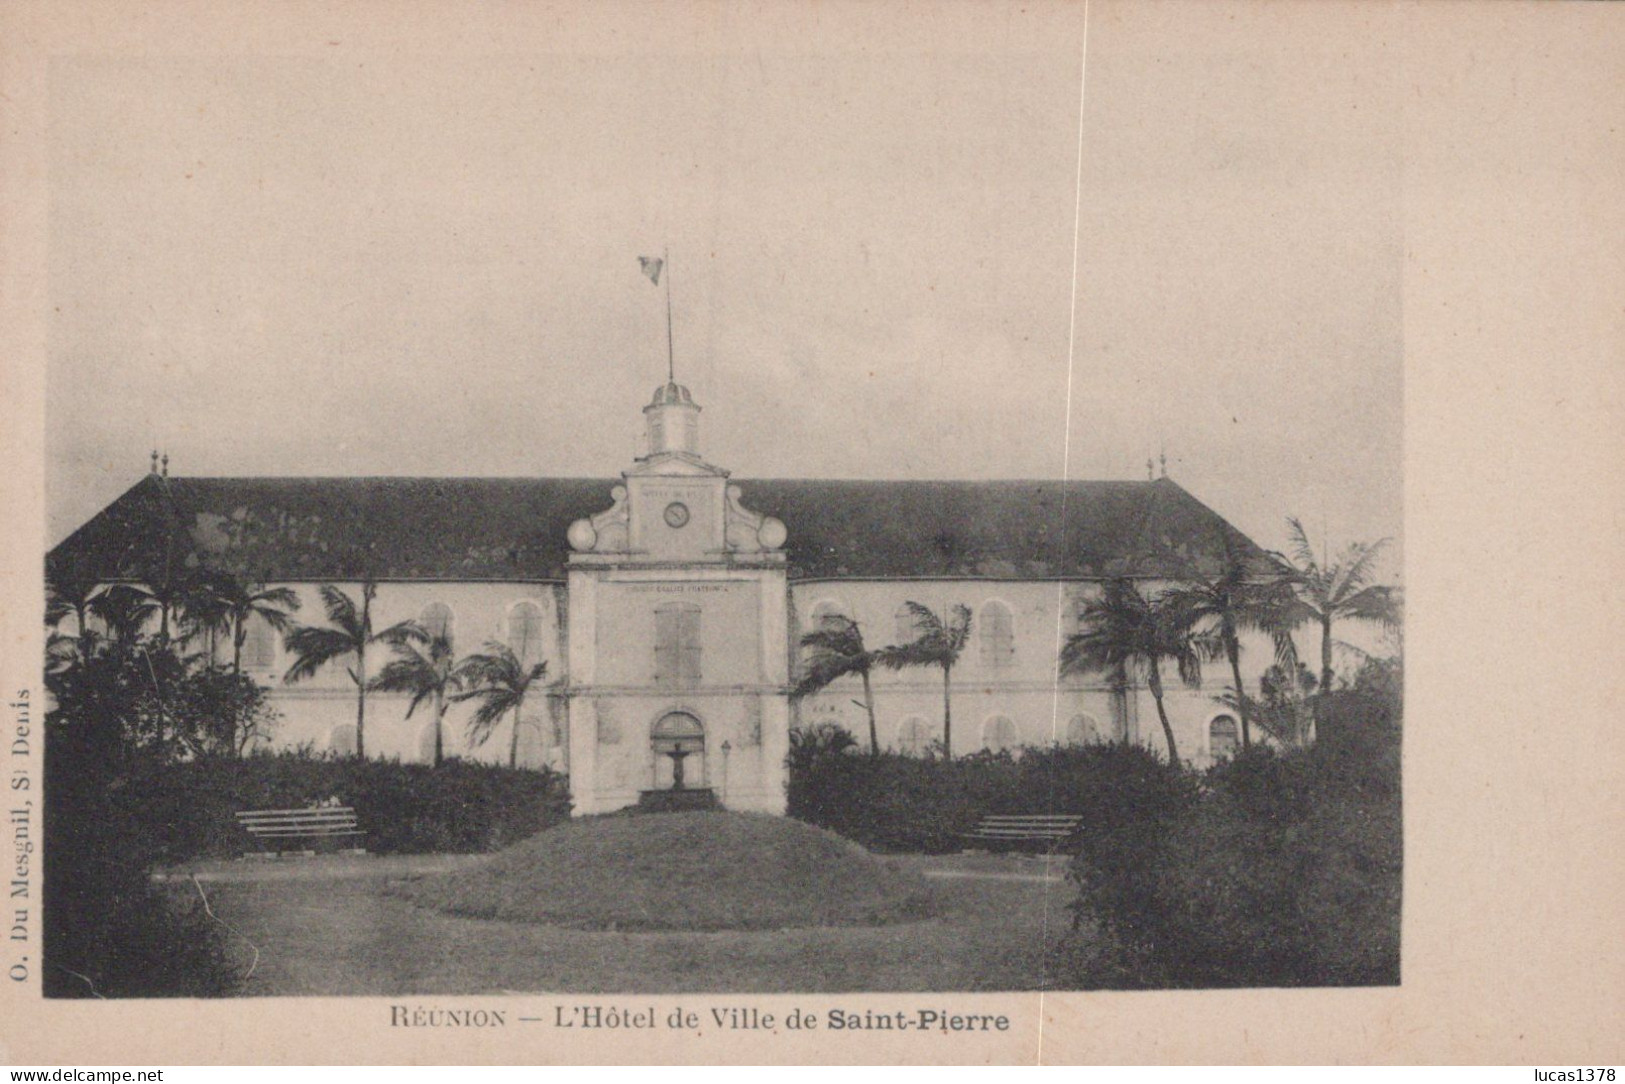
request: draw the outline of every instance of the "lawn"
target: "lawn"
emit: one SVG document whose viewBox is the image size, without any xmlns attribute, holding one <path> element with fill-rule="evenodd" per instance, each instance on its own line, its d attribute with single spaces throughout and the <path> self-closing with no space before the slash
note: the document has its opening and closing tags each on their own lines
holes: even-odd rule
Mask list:
<svg viewBox="0 0 1625 1084">
<path fill-rule="evenodd" d="M 925 877 L 935 918 L 885 925 L 707 932 L 603 931 L 458 916 L 416 906 L 398 894 L 409 872 L 453 868 L 467 859 L 320 860 L 255 869 L 244 863 L 221 863 L 202 884 L 215 915 L 238 932 L 231 939 L 234 955 L 246 966 L 258 949 L 257 963 L 242 992 L 259 996 L 485 994 L 506 992 L 663 993 L 1033 990 L 1045 987 L 1044 948 L 1067 923 L 1068 886 L 1043 879 L 1043 867 L 1029 860 L 980 856 L 900 859 Z M 197 895 L 190 881 L 178 878 L 169 885 L 178 898 Z"/>
</svg>

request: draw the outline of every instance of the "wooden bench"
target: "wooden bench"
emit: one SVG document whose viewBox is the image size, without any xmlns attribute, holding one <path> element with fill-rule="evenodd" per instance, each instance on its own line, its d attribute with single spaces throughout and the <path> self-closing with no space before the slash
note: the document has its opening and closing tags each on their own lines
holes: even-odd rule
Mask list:
<svg viewBox="0 0 1625 1084">
<path fill-rule="evenodd" d="M 1010 815 L 990 814 L 984 816 L 973 831 L 963 836 L 967 841 L 982 845 L 982 849 L 1006 849 L 1021 845 L 1040 844 L 1049 852 L 1078 832 L 1084 818 L 1079 815 Z"/>
<path fill-rule="evenodd" d="M 355 809 L 343 806 L 318 806 L 308 808 L 243 811 L 236 813 L 237 822 L 267 852 L 297 851 L 314 854 L 316 844 L 332 844 L 365 835 L 365 831 L 360 829 Z M 353 853 L 365 853 L 364 847 L 348 847 L 343 849 Z M 273 841 L 285 841 L 297 846 L 273 846 Z"/>
</svg>

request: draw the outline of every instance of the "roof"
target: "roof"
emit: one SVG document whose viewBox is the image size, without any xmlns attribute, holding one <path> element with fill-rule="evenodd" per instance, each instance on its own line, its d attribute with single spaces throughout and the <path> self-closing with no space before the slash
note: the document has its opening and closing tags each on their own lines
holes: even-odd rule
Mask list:
<svg viewBox="0 0 1625 1084">
<path fill-rule="evenodd" d="M 568 553 L 566 531 L 573 520 L 607 509 L 615 479 L 551 478 L 166 478 L 150 474 L 53 549 L 47 567 L 104 580 L 135 578 L 166 560 L 218 564 L 260 582 L 378 579 L 499 581 L 563 579 Z M 1228 544 L 1256 556 L 1258 547 L 1172 480 L 1148 481 L 912 481 L 786 480 L 741 481 L 744 506 L 787 524 L 788 573 L 792 579 L 921 577 L 1035 579 L 1175 576 L 1192 561 L 1209 565 Z"/>
</svg>

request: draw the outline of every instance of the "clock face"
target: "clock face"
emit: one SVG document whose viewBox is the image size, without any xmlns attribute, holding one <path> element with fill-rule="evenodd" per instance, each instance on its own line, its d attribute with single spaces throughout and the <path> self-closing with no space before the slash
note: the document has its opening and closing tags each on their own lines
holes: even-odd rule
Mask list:
<svg viewBox="0 0 1625 1084">
<path fill-rule="evenodd" d="M 664 510 L 664 520 L 672 529 L 681 528 L 688 523 L 690 516 L 688 507 L 680 502 L 671 502 Z"/>
</svg>

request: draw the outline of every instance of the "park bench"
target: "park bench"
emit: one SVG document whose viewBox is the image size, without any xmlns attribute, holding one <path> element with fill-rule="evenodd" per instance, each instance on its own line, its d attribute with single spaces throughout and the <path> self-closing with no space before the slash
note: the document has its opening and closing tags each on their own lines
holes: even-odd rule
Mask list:
<svg viewBox="0 0 1625 1084">
<path fill-rule="evenodd" d="M 985 814 L 974 830 L 963 837 L 977 849 L 1013 849 L 1020 846 L 1040 845 L 1045 851 L 1052 851 L 1080 829 L 1083 818 L 1079 815 L 1021 815 Z"/>
<path fill-rule="evenodd" d="M 237 822 L 263 849 L 261 853 L 282 853 L 293 852 L 314 854 L 318 845 L 340 844 L 365 835 L 365 831 L 359 828 L 358 819 L 354 809 L 346 806 L 317 806 L 301 809 L 278 809 L 243 811 L 236 813 Z M 365 853 L 364 846 L 332 847 L 352 853 Z"/>
</svg>

